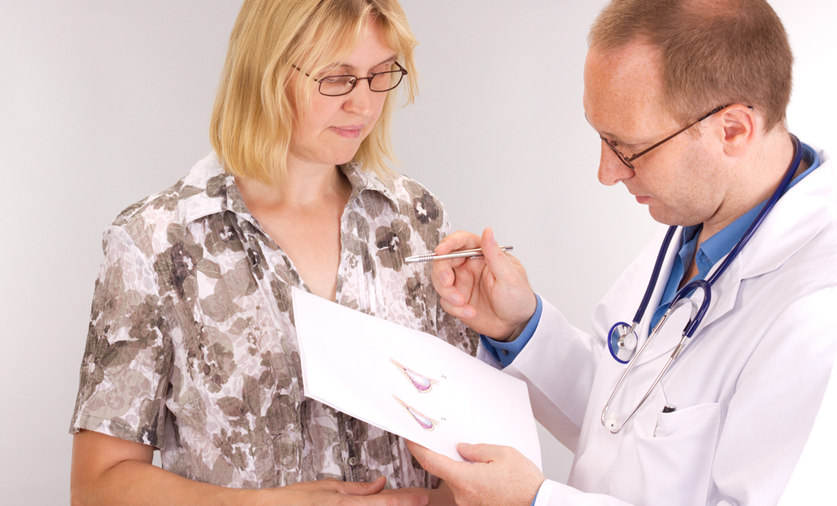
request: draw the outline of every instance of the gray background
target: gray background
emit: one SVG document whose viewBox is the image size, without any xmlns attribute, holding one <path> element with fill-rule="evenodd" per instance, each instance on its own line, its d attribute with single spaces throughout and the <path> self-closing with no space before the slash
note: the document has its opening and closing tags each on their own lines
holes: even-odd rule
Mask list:
<svg viewBox="0 0 837 506">
<path fill-rule="evenodd" d="M 228 38 L 240 0 L 146 0 L 138 3 L 107 0 L 0 0 L 0 167 L 4 189 L 0 250 L 0 312 L 3 324 L 0 358 L 0 503 L 12 505 L 68 504 L 71 437 L 67 433 L 84 345 L 93 283 L 101 256 L 100 231 L 126 206 L 173 183 L 209 151 L 208 120 Z M 395 136 L 401 171 L 419 180 L 445 202 L 455 227 L 476 231 L 492 225 L 501 243 L 513 244 L 536 290 L 565 312 L 571 323 L 586 329 L 593 304 L 649 238 L 656 225 L 622 187 L 604 188 L 595 180 L 600 142 L 581 114 L 582 70 L 588 27 L 605 1 L 531 0 L 402 0 L 417 37 L 422 96 L 414 106 L 398 111 Z M 833 0 L 776 0 L 771 2 L 787 26 L 796 55 L 795 90 L 788 117 L 791 130 L 810 144 L 837 149 L 835 85 L 837 5 Z M 543 432 L 544 470 L 549 477 L 565 481 L 572 455 Z"/>
</svg>

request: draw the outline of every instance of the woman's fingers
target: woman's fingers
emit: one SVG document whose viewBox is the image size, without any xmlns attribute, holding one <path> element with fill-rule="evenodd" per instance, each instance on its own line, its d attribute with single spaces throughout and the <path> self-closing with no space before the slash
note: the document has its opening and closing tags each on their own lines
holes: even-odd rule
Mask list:
<svg viewBox="0 0 837 506">
<path fill-rule="evenodd" d="M 344 482 L 338 481 L 337 491 L 349 495 L 370 495 L 375 494 L 383 490 L 386 483 L 386 478 L 382 476 L 371 482 Z"/>
<path fill-rule="evenodd" d="M 294 501 L 298 503 L 339 506 L 344 505 L 371 506 L 426 506 L 429 500 L 428 496 L 417 489 L 383 490 L 387 479 L 382 476 L 371 482 L 347 482 L 331 479 L 296 484 L 289 487 L 298 487 L 304 490 L 304 501 Z"/>
</svg>

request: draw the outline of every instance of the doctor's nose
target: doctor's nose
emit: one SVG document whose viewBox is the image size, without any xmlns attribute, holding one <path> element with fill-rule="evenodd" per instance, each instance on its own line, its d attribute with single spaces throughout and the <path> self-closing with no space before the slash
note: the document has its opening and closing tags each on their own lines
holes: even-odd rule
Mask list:
<svg viewBox="0 0 837 506">
<path fill-rule="evenodd" d="M 613 151 L 604 144 L 602 140 L 601 145 L 600 162 L 598 170 L 598 179 L 603 185 L 610 186 L 614 185 L 624 180 L 630 179 L 634 175 L 634 171 L 625 165 Z"/>
</svg>

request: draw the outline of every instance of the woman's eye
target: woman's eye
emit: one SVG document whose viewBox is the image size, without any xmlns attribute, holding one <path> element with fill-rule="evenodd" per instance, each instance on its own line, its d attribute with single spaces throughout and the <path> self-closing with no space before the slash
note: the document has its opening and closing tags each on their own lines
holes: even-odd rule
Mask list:
<svg viewBox="0 0 837 506">
<path fill-rule="evenodd" d="M 394 67 L 394 63 L 386 63 L 374 68 L 369 71 L 370 75 L 373 74 L 387 72 L 392 71 Z"/>
</svg>

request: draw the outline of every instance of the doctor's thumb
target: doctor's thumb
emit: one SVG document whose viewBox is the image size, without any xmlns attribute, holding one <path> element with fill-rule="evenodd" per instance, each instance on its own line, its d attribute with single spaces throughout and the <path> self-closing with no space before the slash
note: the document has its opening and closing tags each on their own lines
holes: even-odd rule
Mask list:
<svg viewBox="0 0 837 506">
<path fill-rule="evenodd" d="M 496 240 L 493 229 L 489 227 L 484 230 L 481 240 L 481 248 L 486 262 L 495 278 L 512 279 L 511 277 L 518 275 L 508 255 L 501 249 Z"/>
<path fill-rule="evenodd" d="M 495 447 L 493 445 L 481 444 L 458 443 L 457 450 L 460 455 L 469 462 L 480 463 L 486 463 L 492 461 Z"/>
</svg>

